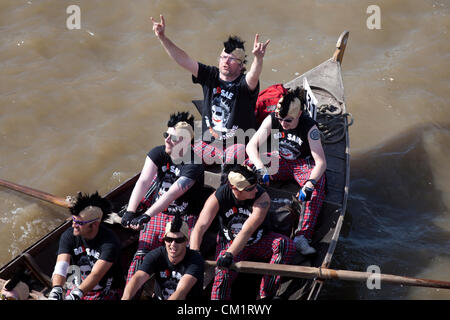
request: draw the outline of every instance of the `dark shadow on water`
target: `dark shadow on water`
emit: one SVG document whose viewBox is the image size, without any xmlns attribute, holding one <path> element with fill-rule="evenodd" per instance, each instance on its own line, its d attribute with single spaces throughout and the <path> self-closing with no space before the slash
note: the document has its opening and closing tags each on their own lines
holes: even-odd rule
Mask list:
<svg viewBox="0 0 450 320">
<path fill-rule="evenodd" d="M 369 265 L 378 265 L 383 273 L 415 277 L 428 268 L 432 259 L 438 256 L 450 256 L 450 233 L 436 225 L 432 220 L 445 214 L 448 210 L 445 205 L 441 191 L 436 189 L 431 166 L 425 146 L 424 135 L 439 132 L 448 135 L 449 144 L 438 147 L 450 148 L 450 127 L 426 125 L 414 128 L 363 155 L 352 155 L 350 193 L 346 216 L 339 241 L 334 256 L 331 268 L 348 270 L 365 271 Z M 382 283 L 380 290 L 369 290 L 365 282 L 333 281 L 326 282 L 319 299 L 404 299 L 408 297 L 409 287 Z M 448 275 L 442 275 L 435 280 L 448 280 Z"/>
</svg>

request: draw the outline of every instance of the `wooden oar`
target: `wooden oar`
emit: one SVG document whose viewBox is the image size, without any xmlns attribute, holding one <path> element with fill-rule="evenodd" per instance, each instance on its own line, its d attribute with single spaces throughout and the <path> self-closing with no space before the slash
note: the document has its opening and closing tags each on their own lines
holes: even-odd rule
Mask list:
<svg viewBox="0 0 450 320">
<path fill-rule="evenodd" d="M 286 277 L 313 279 L 333 279 L 349 281 L 358 281 L 363 282 L 369 279 L 373 279 L 378 276 L 380 283 L 389 283 L 413 286 L 428 287 L 450 289 L 450 282 L 444 281 L 406 277 L 387 274 L 378 274 L 367 272 L 352 271 L 310 267 L 291 265 L 285 265 L 246 261 L 241 261 L 231 265 L 231 269 L 238 272 L 269 275 L 280 275 Z M 212 267 L 216 266 L 216 262 L 208 260 L 205 262 L 206 266 Z"/>
<path fill-rule="evenodd" d="M 68 199 L 61 198 L 42 191 L 37 190 L 32 188 L 20 185 L 15 183 L 0 179 L 0 186 L 2 186 L 22 193 L 36 198 L 62 207 L 69 208 L 72 206 Z M 121 217 L 117 213 L 113 212 L 103 221 L 110 224 L 116 223 L 119 224 L 121 223 Z"/>
<path fill-rule="evenodd" d="M 59 206 L 69 208 L 71 205 L 66 199 L 54 196 L 48 193 L 41 191 L 28 187 L 23 186 L 15 183 L 0 179 L 0 186 L 1 186 L 17 191 L 36 198 L 42 200 L 52 203 Z"/>
</svg>

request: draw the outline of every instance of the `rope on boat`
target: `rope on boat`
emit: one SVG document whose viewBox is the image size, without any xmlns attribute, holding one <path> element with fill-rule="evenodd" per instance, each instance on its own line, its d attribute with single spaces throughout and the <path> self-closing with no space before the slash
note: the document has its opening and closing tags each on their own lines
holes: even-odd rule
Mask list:
<svg viewBox="0 0 450 320">
<path fill-rule="evenodd" d="M 346 129 L 353 124 L 353 116 L 349 113 L 342 113 L 342 107 L 329 104 L 322 104 L 317 111 L 317 117 L 318 127 L 320 131 L 321 135 L 321 141 L 326 144 L 337 143 L 345 137 Z M 351 117 L 349 122 L 348 117 Z"/>
</svg>

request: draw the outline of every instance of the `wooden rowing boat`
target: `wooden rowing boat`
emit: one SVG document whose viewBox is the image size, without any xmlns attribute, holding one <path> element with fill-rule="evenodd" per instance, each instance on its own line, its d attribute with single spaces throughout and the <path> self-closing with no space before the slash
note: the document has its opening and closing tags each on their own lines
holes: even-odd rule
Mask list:
<svg viewBox="0 0 450 320">
<path fill-rule="evenodd" d="M 344 90 L 341 71 L 341 64 L 349 33 L 344 31 L 338 40 L 335 52 L 332 57 L 313 69 L 285 84 L 287 88 L 301 86 L 305 77 L 318 101 L 318 106 L 326 106 L 340 110 L 339 114 L 319 114 L 317 119 L 321 129 L 325 134 L 324 149 L 327 161 L 327 192 L 325 201 L 318 219 L 317 225 L 312 244 L 316 248 L 317 253 L 308 257 L 298 254 L 294 261 L 296 265 L 314 267 L 329 268 L 339 236 L 345 214 L 349 188 L 349 151 L 348 122 L 344 94 Z M 34 279 L 31 298 L 38 299 L 51 287 L 50 279 L 55 263 L 59 237 L 67 228 L 71 226 L 71 222 L 67 221 L 29 247 L 21 254 L 5 265 L 0 270 L 0 279 L 10 279 L 20 267 L 24 267 L 31 272 Z M 285 278 L 278 292 L 279 297 L 285 299 L 317 299 L 324 282 L 324 279 L 311 279 Z M 138 233 L 124 228 L 119 224 L 112 224 L 111 228 L 117 233 L 122 242 L 122 256 L 121 260 L 124 270 L 127 269 L 137 248 Z M 139 173 L 104 196 L 112 202 L 114 210 L 118 212 L 127 202 L 139 175 Z M 289 182 L 271 184 L 268 190 L 271 198 L 284 199 L 292 203 L 292 196 L 298 192 L 298 184 Z M 205 173 L 205 183 L 211 190 L 218 187 L 220 179 L 220 173 L 211 169 Z M 232 290 L 241 294 L 234 294 L 232 298 L 249 297 L 244 289 L 247 285 L 248 281 L 252 281 L 251 277 L 247 277 L 240 281 L 235 282 L 241 285 L 239 290 Z M 328 120 L 338 120 L 336 133 L 326 134 L 332 129 L 327 127 Z M 210 276 L 205 278 L 205 289 L 212 276 Z M 202 248 L 202 252 L 210 252 L 211 248 Z M 208 267 L 205 272 L 211 274 L 212 267 Z M 63 203 L 55 201 L 54 204 L 68 206 Z M 49 201 L 47 194 L 43 200 Z"/>
</svg>

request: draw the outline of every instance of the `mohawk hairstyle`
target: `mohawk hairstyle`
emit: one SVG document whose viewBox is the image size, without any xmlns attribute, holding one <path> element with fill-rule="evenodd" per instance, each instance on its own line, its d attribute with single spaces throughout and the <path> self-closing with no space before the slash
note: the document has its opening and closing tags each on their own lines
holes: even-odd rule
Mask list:
<svg viewBox="0 0 450 320">
<path fill-rule="evenodd" d="M 226 178 L 231 171 L 236 172 L 242 174 L 251 185 L 257 183 L 257 176 L 256 172 L 252 169 L 246 166 L 239 164 L 225 164 L 223 167 L 223 172 L 226 176 Z M 228 179 L 225 180 L 228 181 Z"/>
<path fill-rule="evenodd" d="M 237 36 L 229 36 L 228 40 L 223 43 L 224 45 L 224 49 L 227 54 L 231 54 L 236 48 L 240 48 L 244 50 L 245 51 L 244 45 L 245 41 L 243 41 Z M 248 63 L 247 62 L 246 58 L 242 63 L 244 64 Z"/>
<path fill-rule="evenodd" d="M 169 127 L 173 127 L 179 122 L 184 121 L 191 125 L 194 130 L 194 116 L 192 115 L 188 112 L 178 112 L 175 114 L 171 114 L 170 117 L 169 121 L 167 122 L 167 126 Z"/>
<path fill-rule="evenodd" d="M 296 97 L 300 100 L 301 107 L 301 111 L 305 110 L 306 100 L 306 90 L 300 87 L 296 87 L 295 89 L 289 89 L 288 92 L 283 98 L 280 109 L 279 114 L 280 117 L 284 118 L 288 115 L 290 105 Z"/>
<path fill-rule="evenodd" d="M 182 225 L 183 220 L 182 219 L 180 214 L 175 214 L 174 219 L 172 221 L 170 231 L 171 232 L 175 233 L 176 232 L 180 232 Z"/>
<path fill-rule="evenodd" d="M 74 205 L 70 207 L 70 211 L 72 215 L 76 216 L 87 207 L 91 206 L 95 207 L 99 207 L 102 211 L 103 215 L 102 216 L 102 221 L 107 215 L 111 213 L 112 207 L 111 209 L 111 204 L 107 199 L 103 198 L 97 192 L 91 195 L 79 193 L 78 194 L 76 201 Z"/>
</svg>

